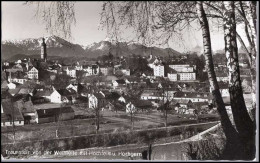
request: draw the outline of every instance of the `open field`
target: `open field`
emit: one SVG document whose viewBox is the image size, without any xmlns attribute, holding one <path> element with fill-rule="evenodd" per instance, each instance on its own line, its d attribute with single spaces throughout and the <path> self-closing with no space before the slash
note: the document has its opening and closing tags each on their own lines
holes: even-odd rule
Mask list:
<svg viewBox="0 0 260 163">
<path fill-rule="evenodd" d="M 23 141 L 42 140 L 56 138 L 69 137 L 87 135 L 96 133 L 95 124 L 95 118 L 89 118 L 83 117 L 83 119 L 79 118 L 72 120 L 41 124 L 33 124 L 22 126 L 15 126 L 15 141 Z M 100 128 L 99 133 L 107 133 L 112 132 L 118 130 L 124 130 L 131 129 L 131 119 L 130 115 L 122 111 L 118 111 L 117 113 L 112 111 L 104 110 L 100 119 Z M 149 113 L 138 113 L 133 116 L 134 126 L 134 130 L 146 129 L 148 128 L 165 127 L 165 120 L 162 113 L 155 111 L 153 111 Z M 168 126 L 172 126 L 184 124 L 188 124 L 197 123 L 193 116 L 187 115 L 176 115 L 168 114 L 167 122 Z M 2 127 L 1 133 L 1 142 L 4 143 L 9 142 L 13 142 L 13 127 Z M 85 115 L 86 116 L 91 117 L 90 115 L 94 116 L 92 112 L 82 107 L 74 107 L 76 114 L 75 116 L 77 117 Z"/>
</svg>

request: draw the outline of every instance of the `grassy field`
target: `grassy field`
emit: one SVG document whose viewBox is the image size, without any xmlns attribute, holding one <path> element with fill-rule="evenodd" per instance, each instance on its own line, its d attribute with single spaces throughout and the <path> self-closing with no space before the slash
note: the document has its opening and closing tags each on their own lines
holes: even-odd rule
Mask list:
<svg viewBox="0 0 260 163">
<path fill-rule="evenodd" d="M 89 110 L 84 106 L 72 106 L 75 111 L 75 119 L 73 120 L 63 121 L 50 123 L 40 124 L 33 124 L 15 127 L 15 141 L 21 141 L 44 140 L 46 139 L 57 138 L 86 135 L 96 133 L 95 119 L 93 111 Z M 100 124 L 100 128 L 99 133 L 105 133 L 112 132 L 119 129 L 124 130 L 131 129 L 131 119 L 130 115 L 125 112 L 121 111 L 116 112 L 107 110 L 101 112 Z M 137 113 L 133 116 L 134 126 L 134 130 L 143 129 L 161 127 L 165 127 L 165 119 L 162 112 L 152 111 L 148 113 Z M 167 122 L 168 126 L 172 126 L 176 125 L 196 123 L 193 116 L 187 115 L 176 115 L 168 114 L 167 118 Z M 13 141 L 13 127 L 2 127 L 1 133 L 1 142 L 4 143 Z"/>
</svg>

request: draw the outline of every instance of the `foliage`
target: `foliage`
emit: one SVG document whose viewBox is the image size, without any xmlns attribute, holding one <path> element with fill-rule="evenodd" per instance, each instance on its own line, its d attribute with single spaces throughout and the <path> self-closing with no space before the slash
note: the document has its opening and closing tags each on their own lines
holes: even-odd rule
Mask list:
<svg viewBox="0 0 260 163">
<path fill-rule="evenodd" d="M 56 89 L 62 89 L 67 87 L 70 83 L 70 81 L 71 77 L 65 74 L 57 74 L 55 79 L 52 81 L 53 85 Z"/>
</svg>

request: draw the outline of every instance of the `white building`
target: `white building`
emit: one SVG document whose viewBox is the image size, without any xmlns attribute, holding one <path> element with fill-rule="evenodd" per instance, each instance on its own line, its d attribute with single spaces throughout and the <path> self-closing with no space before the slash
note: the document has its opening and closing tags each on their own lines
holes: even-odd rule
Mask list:
<svg viewBox="0 0 260 163">
<path fill-rule="evenodd" d="M 27 80 L 26 78 L 8 78 L 8 81 L 11 82 L 15 82 L 20 84 L 24 84 Z"/>
<path fill-rule="evenodd" d="M 176 73 L 168 73 L 168 76 L 166 77 L 168 77 L 170 81 L 177 81 L 178 79 L 178 74 Z"/>
<path fill-rule="evenodd" d="M 130 76 L 130 69 L 121 69 L 121 72 L 125 75 Z"/>
<path fill-rule="evenodd" d="M 50 98 L 51 101 L 49 102 L 56 103 L 62 103 L 62 98 L 58 91 L 56 90 L 55 90 L 51 93 Z"/>
<path fill-rule="evenodd" d="M 67 67 L 66 72 L 67 75 L 73 78 L 76 78 L 76 69 L 72 67 Z"/>
<path fill-rule="evenodd" d="M 29 67 L 28 74 L 28 78 L 31 79 L 37 79 L 38 81 L 38 71 L 35 67 L 31 67 L 30 69 Z"/>
<path fill-rule="evenodd" d="M 196 73 L 192 72 L 181 72 L 183 73 L 178 73 L 179 77 L 179 79 L 184 81 L 191 80 L 196 80 Z"/>
<path fill-rule="evenodd" d="M 11 82 L 8 84 L 7 85 L 9 89 L 15 89 L 16 88 L 16 84 L 15 84 Z"/>
<path fill-rule="evenodd" d="M 154 76 L 159 77 L 164 77 L 164 65 L 159 63 L 160 64 L 157 64 L 155 65 L 153 71 L 154 69 Z"/>
<path fill-rule="evenodd" d="M 108 75 L 108 68 L 106 67 L 100 67 L 100 72 L 104 75 Z"/>
<path fill-rule="evenodd" d="M 83 69 L 82 69 L 85 73 L 86 71 L 86 76 L 94 75 L 98 75 L 100 71 L 100 69 L 98 65 L 94 64 L 92 65 L 83 65 Z"/>
</svg>

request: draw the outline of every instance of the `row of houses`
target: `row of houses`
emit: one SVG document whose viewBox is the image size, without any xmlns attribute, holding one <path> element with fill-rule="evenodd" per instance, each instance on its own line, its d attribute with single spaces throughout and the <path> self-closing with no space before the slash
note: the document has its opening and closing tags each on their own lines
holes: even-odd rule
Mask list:
<svg viewBox="0 0 260 163">
<path fill-rule="evenodd" d="M 61 121 L 70 120 L 74 119 L 75 113 L 73 109 L 69 106 L 70 107 L 60 107 L 36 109 L 32 103 L 31 101 L 23 102 L 25 101 L 19 101 L 13 102 L 13 100 L 11 99 L 2 99 L 1 108 L 1 126 L 13 126 L 13 125 L 17 126 L 21 126 L 25 124 L 38 123 L 38 124 L 43 123 L 47 123 Z"/>
</svg>

